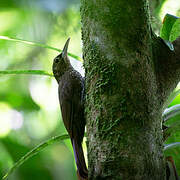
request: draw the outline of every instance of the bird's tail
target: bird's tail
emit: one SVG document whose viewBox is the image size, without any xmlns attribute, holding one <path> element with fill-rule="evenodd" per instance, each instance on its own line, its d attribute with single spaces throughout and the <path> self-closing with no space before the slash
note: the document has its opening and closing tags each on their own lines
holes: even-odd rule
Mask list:
<svg viewBox="0 0 180 180">
<path fill-rule="evenodd" d="M 86 180 L 88 177 L 88 172 L 85 161 L 84 156 L 84 155 L 81 143 L 77 143 L 77 141 L 73 139 L 71 141 L 73 146 L 74 154 L 77 167 L 77 172 L 78 170 L 77 174 L 80 176 L 79 179 Z"/>
</svg>

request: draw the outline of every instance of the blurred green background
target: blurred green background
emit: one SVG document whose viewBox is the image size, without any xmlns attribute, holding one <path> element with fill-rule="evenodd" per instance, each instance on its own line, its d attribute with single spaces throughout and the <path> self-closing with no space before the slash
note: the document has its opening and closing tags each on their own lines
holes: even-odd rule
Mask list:
<svg viewBox="0 0 180 180">
<path fill-rule="evenodd" d="M 6 173 L 9 168 L 26 153 L 41 142 L 53 136 L 66 133 L 60 114 L 57 90 L 57 84 L 54 78 L 45 76 L 36 75 L 0 75 L 0 168 L 0 178 Z M 0 0 L 0 35 L 32 41 L 50 45 L 54 47 L 62 49 L 64 44 L 68 37 L 72 37 L 68 51 L 81 57 L 82 51 L 81 35 L 80 31 L 81 27 L 79 10 L 80 4 L 79 0 Z M 63 142 L 54 144 L 50 146 L 26 162 L 20 167 L 10 176 L 9 180 L 72 180 L 76 179 L 76 171 L 74 159 L 70 141 L 68 140 Z M 51 72 L 53 59 L 58 53 L 52 50 L 3 40 L 0 40 L 0 70 L 16 70 L 37 69 Z M 180 7 L 179 0 L 157 0 L 151 2 L 152 14 L 153 29 L 158 35 L 164 15 L 168 13 L 180 16 Z M 175 149 L 167 152 L 168 155 L 172 155 L 175 159 L 176 164 L 180 172 L 180 148 Z M 166 143 L 180 141 L 180 132 L 176 132 Z M 74 67 L 83 73 L 82 64 L 71 58 Z M 171 105 L 180 103 L 180 96 L 178 96 Z"/>
</svg>

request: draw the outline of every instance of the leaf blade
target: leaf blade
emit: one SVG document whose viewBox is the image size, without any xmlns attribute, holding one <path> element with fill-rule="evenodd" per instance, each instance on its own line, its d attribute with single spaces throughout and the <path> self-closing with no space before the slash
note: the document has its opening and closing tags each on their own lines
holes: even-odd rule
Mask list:
<svg viewBox="0 0 180 180">
<path fill-rule="evenodd" d="M 20 74 L 24 74 L 39 75 L 44 75 L 52 77 L 55 76 L 51 73 L 49 73 L 45 71 L 41 70 L 3 70 L 5 71 L 0 71 L 0 75 L 5 75 L 10 74 L 15 75 Z"/>
<path fill-rule="evenodd" d="M 6 36 L 0 36 L 1 41 L 2 40 L 6 40 L 9 41 L 18 42 L 34 46 L 38 46 L 44 48 L 46 48 L 60 52 L 62 52 L 62 50 L 57 48 L 55 48 L 51 46 L 43 44 L 36 42 L 24 40 L 17 38 L 13 38 Z M 74 54 L 70 53 L 68 53 L 68 55 L 76 59 L 77 60 L 82 61 L 80 62 L 84 61 L 78 56 Z"/>
<path fill-rule="evenodd" d="M 177 37 L 180 36 L 180 18 L 178 18 L 173 25 L 170 36 L 169 38 L 171 42 L 175 40 L 176 40 Z"/>
<path fill-rule="evenodd" d="M 163 25 L 160 32 L 160 37 L 166 40 L 170 41 L 170 36 L 172 32 L 173 26 L 175 23 L 178 18 L 179 20 L 179 18 L 175 16 L 170 14 L 166 14 L 163 21 Z"/>
<path fill-rule="evenodd" d="M 46 147 L 58 141 L 60 141 L 64 140 L 69 139 L 69 136 L 66 134 L 62 135 L 61 135 L 53 137 L 49 139 L 43 143 L 40 144 L 27 153 L 17 161 L 9 171 L 3 176 L 2 180 L 3 180 L 7 179 L 9 175 L 13 173 L 14 171 L 15 170 L 26 161 L 30 158 L 37 154 L 37 153 L 41 151 Z"/>
<path fill-rule="evenodd" d="M 169 108 L 166 108 L 162 115 L 163 119 L 164 122 L 177 115 L 180 114 L 180 104 L 176 104 L 178 105 L 175 105 Z"/>
<path fill-rule="evenodd" d="M 178 121 L 174 123 L 169 127 L 168 127 L 163 131 L 163 135 L 164 141 L 168 139 L 168 137 L 169 137 L 174 133 L 178 132 L 180 129 L 180 121 Z"/>
<path fill-rule="evenodd" d="M 180 94 L 180 89 L 173 91 L 170 95 L 166 101 L 164 105 L 164 108 L 167 108 L 168 106 L 176 97 L 177 96 Z"/>
<path fill-rule="evenodd" d="M 164 147 L 164 151 L 166 151 L 170 149 L 175 148 L 179 146 L 180 148 L 180 142 L 174 142 L 176 143 L 166 144 Z"/>
</svg>

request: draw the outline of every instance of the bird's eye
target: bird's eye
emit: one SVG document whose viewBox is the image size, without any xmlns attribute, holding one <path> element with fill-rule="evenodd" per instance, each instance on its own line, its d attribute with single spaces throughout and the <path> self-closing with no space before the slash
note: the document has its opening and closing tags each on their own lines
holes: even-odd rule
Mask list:
<svg viewBox="0 0 180 180">
<path fill-rule="evenodd" d="M 55 63 L 58 63 L 59 62 L 59 58 L 56 57 L 54 60 Z"/>
</svg>

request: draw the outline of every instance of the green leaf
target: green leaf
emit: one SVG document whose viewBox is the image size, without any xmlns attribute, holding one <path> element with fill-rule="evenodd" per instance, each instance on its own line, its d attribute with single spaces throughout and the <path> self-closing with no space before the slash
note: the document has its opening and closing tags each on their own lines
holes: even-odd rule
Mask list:
<svg viewBox="0 0 180 180">
<path fill-rule="evenodd" d="M 169 40 L 172 42 L 172 41 L 176 40 L 177 37 L 180 36 L 180 18 L 178 18 L 175 22 L 171 31 L 170 38 Z"/>
<path fill-rule="evenodd" d="M 180 89 L 173 91 L 170 95 L 168 99 L 166 101 L 164 105 L 164 108 L 167 108 L 168 106 L 175 98 L 177 96 L 180 94 Z"/>
<path fill-rule="evenodd" d="M 176 104 L 178 105 L 175 105 L 169 108 L 165 109 L 165 110 L 162 115 L 163 119 L 164 122 L 173 117 L 179 114 L 180 114 L 180 104 Z"/>
<path fill-rule="evenodd" d="M 0 71 L 0 75 L 15 74 L 13 75 L 20 74 L 24 74 L 39 75 L 44 75 L 53 77 L 54 75 L 51 73 L 45 72 L 47 71 L 39 70 L 3 70 L 5 71 Z"/>
<path fill-rule="evenodd" d="M 164 147 L 164 151 L 166 151 L 170 149 L 177 148 L 175 147 L 180 147 L 180 142 L 174 142 L 176 143 L 166 144 Z"/>
<path fill-rule="evenodd" d="M 34 46 L 39 46 L 39 47 L 51 49 L 59 52 L 61 52 L 63 51 L 57 48 L 52 47 L 47 45 L 35 42 L 24 40 L 16 38 L 12 38 L 7 36 L 0 36 L 1 41 L 2 40 L 6 40 L 9 41 L 18 42 Z M 68 53 L 68 55 L 80 61 L 83 61 L 80 57 L 73 54 L 72 53 Z"/>
<path fill-rule="evenodd" d="M 180 18 L 172 15 L 170 14 L 166 14 L 163 21 L 163 25 L 160 32 L 160 37 L 165 40 L 167 40 L 171 42 L 175 40 L 180 34 Z"/>
<path fill-rule="evenodd" d="M 165 141 L 168 137 L 169 137 L 174 133 L 178 132 L 180 129 L 180 121 L 173 123 L 170 127 L 166 127 L 168 128 L 163 131 L 163 137 Z"/>
<path fill-rule="evenodd" d="M 61 135 L 53 137 L 50 139 L 42 143 L 30 151 L 22 157 L 18 160 L 20 161 L 17 161 L 9 171 L 3 176 L 2 180 L 3 180 L 7 179 L 9 175 L 13 173 L 17 168 L 30 158 L 32 157 L 41 151 L 46 147 L 50 145 L 55 143 L 56 142 L 64 140 L 69 139 L 69 137 L 66 133 L 65 135 Z"/>
</svg>

